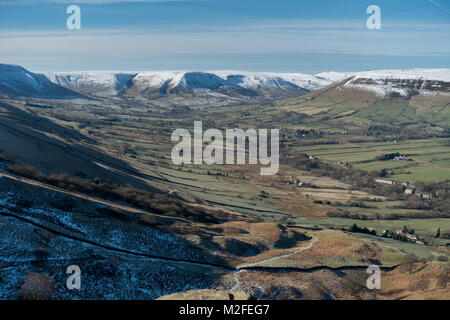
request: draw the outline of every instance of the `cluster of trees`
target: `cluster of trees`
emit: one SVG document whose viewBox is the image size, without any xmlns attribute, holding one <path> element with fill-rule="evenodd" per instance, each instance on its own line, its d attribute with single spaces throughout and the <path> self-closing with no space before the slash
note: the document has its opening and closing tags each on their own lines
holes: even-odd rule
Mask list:
<svg viewBox="0 0 450 320">
<path fill-rule="evenodd" d="M 377 215 L 371 216 L 361 213 L 353 213 L 345 210 L 343 211 L 338 210 L 334 211 L 328 211 L 327 214 L 328 217 L 335 217 L 351 219 L 358 220 L 371 220 L 378 219 L 382 216 Z"/>
<path fill-rule="evenodd" d="M 34 179 L 40 179 L 44 176 L 43 175 L 35 166 L 29 165 L 24 165 L 14 164 L 9 167 L 8 168 L 9 171 L 17 175 Z"/>
<path fill-rule="evenodd" d="M 440 238 L 450 240 L 450 230 L 446 231 L 441 232 L 440 237 Z"/>
<path fill-rule="evenodd" d="M 24 165 L 14 164 L 7 169 L 15 174 L 26 177 L 43 181 L 63 189 L 82 193 L 113 201 L 120 201 L 150 212 L 158 214 L 185 218 L 194 221 L 209 223 L 218 223 L 219 221 L 227 218 L 226 212 L 214 212 L 214 214 L 207 212 L 203 207 L 194 206 L 169 196 L 165 194 L 152 192 L 147 190 L 139 189 L 130 185 L 123 185 L 101 181 L 98 177 L 92 180 L 68 175 L 51 173 L 45 177 L 36 167 L 29 165 Z"/>
<path fill-rule="evenodd" d="M 394 231 L 390 230 L 387 230 L 381 235 L 385 238 L 391 238 L 396 240 L 408 242 L 408 238 L 404 235 L 400 234 L 398 234 Z"/>
<path fill-rule="evenodd" d="M 432 209 L 445 213 L 445 212 L 450 213 L 450 181 L 446 181 L 438 182 L 419 182 L 415 183 L 416 188 L 418 192 L 428 193 L 433 195 L 433 201 L 424 201 L 420 199 L 415 200 L 423 203 L 427 203 Z"/>
<path fill-rule="evenodd" d="M 390 238 L 401 241 L 408 242 L 414 242 L 414 240 L 412 240 L 408 239 L 407 235 L 413 235 L 415 234 L 415 230 L 410 228 L 406 226 L 404 226 L 401 233 L 398 233 L 394 231 L 390 230 L 387 230 L 381 235 L 386 238 Z M 426 243 L 422 238 L 421 241 L 423 241 L 426 245 Z"/>
<path fill-rule="evenodd" d="M 380 125 L 373 125 L 366 128 L 361 128 L 358 133 L 361 135 L 370 136 L 384 136 L 388 135 L 390 136 L 397 135 L 401 134 L 402 130 L 402 128 L 397 126 L 393 126 L 378 124 Z"/>
<path fill-rule="evenodd" d="M 406 226 L 404 226 L 402 230 L 403 233 L 414 234 L 415 232 L 415 230 L 410 228 Z"/>
<path fill-rule="evenodd" d="M 377 213 L 369 215 L 362 213 L 353 213 L 346 210 L 336 210 L 332 211 L 328 211 L 327 214 L 328 217 L 335 217 L 352 219 L 357 220 L 388 220 L 411 219 L 427 219 L 446 218 L 450 218 L 450 212 L 441 212 L 437 211 L 427 212 L 409 212 L 393 213 L 381 214 Z"/>
<path fill-rule="evenodd" d="M 400 153 L 396 152 L 398 153 L 392 153 L 379 155 L 375 157 L 375 160 L 382 161 L 386 161 L 396 159 L 394 158 L 400 156 Z"/>
<path fill-rule="evenodd" d="M 357 233 L 361 233 L 374 235 L 376 236 L 377 234 L 375 230 L 370 229 L 363 227 L 358 227 L 357 224 L 353 224 L 348 230 L 350 232 Z"/>
<path fill-rule="evenodd" d="M 435 235 L 436 238 L 449 239 L 450 239 L 450 230 L 446 230 L 442 231 L 440 230 L 442 229 L 438 228 Z"/>
<path fill-rule="evenodd" d="M 16 155 L 11 152 L 10 152 L 6 150 L 1 153 L 1 158 L 2 156 L 3 160 L 10 162 L 15 162 L 16 158 Z"/>
<path fill-rule="evenodd" d="M 419 121 L 418 125 L 412 126 L 408 126 L 408 124 L 418 124 L 416 123 L 403 123 L 402 125 L 394 124 L 392 125 L 380 124 L 358 129 L 352 131 L 352 134 L 363 136 L 368 136 L 372 137 L 377 141 L 390 141 L 395 140 L 399 141 L 413 139 L 423 139 L 435 137 L 437 135 L 435 131 L 429 130 L 431 124 L 427 122 L 421 122 Z M 450 137 L 450 128 L 442 128 L 445 129 L 437 134 L 441 137 Z"/>
<path fill-rule="evenodd" d="M 200 207 L 193 206 L 179 200 L 170 197 L 164 194 L 152 192 L 134 187 L 130 185 L 126 185 L 114 184 L 102 181 L 98 177 L 92 180 L 76 177 L 72 177 L 66 174 L 51 174 L 44 178 L 46 182 L 57 186 L 61 188 L 88 194 L 115 201 L 120 201 L 153 213 L 164 215 L 175 216 L 185 218 L 190 220 L 208 223 L 216 223 L 219 221 L 217 214 L 213 215 Z"/>
<path fill-rule="evenodd" d="M 440 182 L 419 182 L 415 183 L 416 189 L 420 192 L 430 193 L 434 195 L 434 197 L 439 199 L 442 200 L 450 200 L 450 186 L 449 181 L 442 181 Z"/>
</svg>

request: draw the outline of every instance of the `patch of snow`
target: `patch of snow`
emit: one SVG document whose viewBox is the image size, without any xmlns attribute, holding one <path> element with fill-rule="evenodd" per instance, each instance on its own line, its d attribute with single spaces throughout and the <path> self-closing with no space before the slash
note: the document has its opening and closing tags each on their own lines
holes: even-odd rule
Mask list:
<svg viewBox="0 0 450 320">
<path fill-rule="evenodd" d="M 111 94 L 115 94 L 120 90 L 128 88 L 131 84 L 132 79 L 136 76 L 137 73 L 103 71 L 93 71 L 91 72 L 88 71 L 84 72 L 62 72 L 58 73 L 52 72 L 45 73 L 45 76 L 51 81 L 66 88 L 72 89 L 95 88 L 101 88 Z"/>
<path fill-rule="evenodd" d="M 341 81 L 354 75 L 356 73 L 352 72 L 337 72 L 332 71 L 328 72 L 324 72 L 314 75 L 317 77 L 328 81 L 332 83 L 336 82 Z"/>
<path fill-rule="evenodd" d="M 418 68 L 414 69 L 390 70 L 385 70 L 367 71 L 363 72 L 355 73 L 355 79 L 360 78 L 368 78 L 376 80 L 391 79 L 407 79 L 416 80 L 420 79 L 425 80 L 435 80 L 439 81 L 450 82 L 450 69 L 440 68 L 442 69 L 421 69 Z"/>
<path fill-rule="evenodd" d="M 170 81 L 172 86 L 176 86 L 181 80 L 184 75 L 185 71 L 162 71 L 152 72 L 139 72 L 133 80 L 135 84 L 144 87 L 160 87 L 164 85 L 168 81 Z"/>
<path fill-rule="evenodd" d="M 407 70 L 382 70 L 361 72 L 353 74 L 349 80 L 344 85 L 344 87 L 360 89 L 373 92 L 378 96 L 383 97 L 390 93 L 395 92 L 402 96 L 406 96 L 413 88 L 420 94 L 429 95 L 443 87 L 443 84 L 450 82 L 450 69 L 409 69 Z M 428 85 L 433 89 L 425 89 L 424 85 Z"/>
<path fill-rule="evenodd" d="M 210 71 L 213 73 L 224 79 L 237 78 L 241 77 L 241 86 L 245 88 L 272 87 L 281 87 L 285 85 L 294 85 L 309 90 L 316 90 L 331 84 L 331 81 L 326 79 L 322 79 L 312 75 L 300 73 L 284 73 L 262 72 L 250 72 L 227 70 Z"/>
</svg>

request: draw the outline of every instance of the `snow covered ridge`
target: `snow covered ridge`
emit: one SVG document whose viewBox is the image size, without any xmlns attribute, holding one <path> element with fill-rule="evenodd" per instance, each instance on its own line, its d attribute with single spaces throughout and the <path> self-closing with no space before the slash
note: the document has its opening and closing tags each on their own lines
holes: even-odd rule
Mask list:
<svg viewBox="0 0 450 320">
<path fill-rule="evenodd" d="M 393 70 L 385 70 L 369 71 L 354 73 L 356 78 L 386 79 L 409 79 L 416 80 L 420 79 L 425 80 L 435 80 L 439 81 L 450 82 L 450 69 L 440 68 L 442 69 L 415 69 Z"/>
<path fill-rule="evenodd" d="M 295 73 L 249 72 L 222 70 L 203 72 L 181 71 L 116 72 L 110 71 L 73 72 L 59 73 L 44 73 L 53 82 L 69 89 L 96 92 L 103 90 L 105 94 L 116 94 L 122 90 L 134 87 L 140 92 L 148 90 L 163 93 L 171 92 L 175 93 L 189 90 L 199 92 L 215 92 L 225 88 L 230 89 L 245 89 L 242 94 L 275 92 L 286 92 L 304 89 L 311 91 L 320 89 L 332 84 L 345 80 L 344 88 L 351 88 L 369 91 L 381 96 L 385 96 L 391 93 L 395 93 L 406 96 L 413 91 L 419 94 L 427 94 L 439 91 L 445 93 L 449 93 L 450 69 L 410 69 L 406 70 L 385 70 L 348 73 L 334 72 L 325 72 L 314 75 Z"/>
<path fill-rule="evenodd" d="M 330 79 L 316 77 L 312 75 L 297 73 L 276 73 L 254 72 L 230 71 L 195 72 L 183 71 L 165 71 L 131 72 L 88 71 L 84 72 L 77 72 L 45 73 L 46 76 L 53 82 L 67 88 L 76 89 L 85 89 L 89 87 L 103 88 L 112 93 L 128 88 L 134 85 L 141 89 L 148 88 L 158 89 L 165 88 L 173 89 L 176 88 L 187 88 L 197 90 L 201 89 L 210 90 L 216 90 L 222 87 L 238 87 L 246 89 L 291 89 L 296 88 L 310 90 L 315 90 L 326 86 L 332 83 Z"/>
<path fill-rule="evenodd" d="M 52 82 L 44 75 L 33 73 L 20 66 L 14 65 L 0 64 L 0 93 L 5 93 L 9 95 L 16 95 L 30 97 L 34 97 L 63 99 L 70 98 L 84 98 L 80 94 L 67 89 Z"/>
<path fill-rule="evenodd" d="M 343 88 L 354 88 L 362 90 L 370 91 L 381 97 L 394 93 L 404 97 L 410 94 L 421 94 L 425 95 L 440 92 L 446 94 L 450 94 L 450 69 L 410 69 L 406 70 L 385 70 L 361 72 L 352 74 L 350 78 L 344 82 Z"/>
<path fill-rule="evenodd" d="M 297 96 L 335 84 L 338 90 L 355 89 L 372 92 L 380 96 L 384 96 L 394 93 L 406 96 L 412 93 L 417 94 L 434 94 L 438 92 L 450 95 L 450 69 L 421 69 L 369 71 L 352 73 L 330 72 L 325 72 L 314 75 L 298 73 L 249 72 L 229 70 L 221 70 L 201 72 L 189 71 L 132 71 L 128 72 L 108 71 L 50 72 L 41 74 L 33 73 L 19 66 L 0 64 L 0 93 L 12 94 L 22 96 L 57 98 L 83 98 L 82 94 L 102 96 L 112 96 L 121 93 L 148 96 L 184 93 L 202 93 L 246 101 L 264 101 L 260 99 L 280 99 Z"/>
<path fill-rule="evenodd" d="M 223 79 L 234 80 L 241 86 L 245 88 L 256 88 L 264 86 L 281 87 L 288 84 L 297 86 L 309 90 L 316 90 L 324 87 L 334 82 L 325 78 L 321 78 L 312 75 L 300 73 L 282 73 L 260 72 L 225 71 L 223 69 L 218 71 L 212 71 L 211 73 L 215 74 Z"/>
<path fill-rule="evenodd" d="M 69 89 L 77 90 L 84 89 L 90 91 L 95 90 L 97 91 L 102 90 L 109 94 L 115 94 L 121 90 L 129 88 L 132 84 L 133 79 L 137 73 L 118 72 L 100 71 L 95 71 L 91 72 L 48 72 L 43 74 L 54 83 Z"/>
</svg>

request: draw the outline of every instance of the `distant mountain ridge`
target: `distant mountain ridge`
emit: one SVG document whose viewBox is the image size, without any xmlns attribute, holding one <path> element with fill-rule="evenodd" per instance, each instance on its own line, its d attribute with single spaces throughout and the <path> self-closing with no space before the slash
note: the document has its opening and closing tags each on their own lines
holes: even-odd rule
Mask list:
<svg viewBox="0 0 450 320">
<path fill-rule="evenodd" d="M 44 73 L 50 80 L 57 84 L 70 89 L 91 94 L 114 94 L 124 93 L 128 90 L 134 94 L 147 96 L 156 95 L 198 93 L 216 93 L 233 96 L 255 97 L 259 96 L 272 99 L 302 95 L 310 91 L 329 85 L 331 81 L 310 75 L 298 73 L 283 74 L 273 73 L 232 71 L 213 71 L 209 72 L 175 71 L 135 72 L 117 72 L 99 71 L 97 72 L 78 72 Z"/>
<path fill-rule="evenodd" d="M 407 96 L 412 93 L 417 94 L 450 93 L 450 69 L 423 69 L 385 70 L 354 72 L 325 72 L 314 75 L 298 73 L 281 73 L 230 71 L 190 72 L 181 71 L 139 72 L 132 73 L 96 72 L 62 73 L 46 73 L 49 79 L 62 86 L 75 90 L 81 90 L 88 83 L 104 84 L 106 78 L 117 79 L 110 82 L 106 91 L 118 93 L 120 90 L 133 88 L 140 93 L 156 93 L 163 94 L 197 92 L 215 92 L 248 96 L 256 96 L 260 95 L 273 99 L 296 96 L 342 82 L 342 89 L 348 89 L 365 91 L 380 97 L 384 97 L 390 94 L 396 94 L 400 96 Z M 103 74 L 103 78 L 96 82 L 95 79 Z M 68 78 L 77 80 L 68 82 Z M 116 80 L 122 77 L 122 81 Z"/>
<path fill-rule="evenodd" d="M 450 69 L 422 69 L 369 71 L 348 73 L 336 72 L 325 72 L 314 75 L 299 73 L 250 72 L 221 70 L 205 72 L 187 71 L 158 71 L 136 72 L 97 71 L 33 73 L 19 66 L 0 64 L 0 93 L 17 96 L 60 99 L 86 98 L 86 96 L 101 97 L 122 97 L 150 99 L 160 99 L 168 96 L 185 98 L 193 104 L 198 103 L 191 98 L 219 101 L 230 100 L 231 104 L 265 102 L 300 96 L 309 92 L 325 88 L 330 86 L 341 92 L 356 91 L 381 97 L 394 94 L 400 96 L 437 94 L 450 94 Z"/>
<path fill-rule="evenodd" d="M 131 87 L 133 78 L 138 74 L 134 73 L 116 73 L 99 71 L 101 72 L 64 73 L 43 73 L 47 78 L 54 83 L 66 88 L 91 94 L 102 92 L 107 95 L 114 95 L 124 89 Z"/>
</svg>

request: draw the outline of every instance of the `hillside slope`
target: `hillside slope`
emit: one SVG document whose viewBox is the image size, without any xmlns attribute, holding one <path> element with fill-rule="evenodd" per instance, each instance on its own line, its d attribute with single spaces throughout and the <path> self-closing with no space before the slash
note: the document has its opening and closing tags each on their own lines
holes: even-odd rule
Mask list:
<svg viewBox="0 0 450 320">
<path fill-rule="evenodd" d="M 450 69 L 410 69 L 408 70 L 382 70 L 361 72 L 350 74 L 343 80 L 335 84 L 335 89 L 342 92 L 362 91 L 380 98 L 388 96 L 396 96 L 409 97 L 417 95 L 433 96 L 437 94 L 446 95 L 450 95 Z"/>
<path fill-rule="evenodd" d="M 50 81 L 46 76 L 30 72 L 22 67 L 13 65 L 0 64 L 0 94 L 3 94 L 11 96 L 17 96 L 54 99 L 66 99 L 85 98 L 83 95 L 63 87 Z"/>
</svg>

